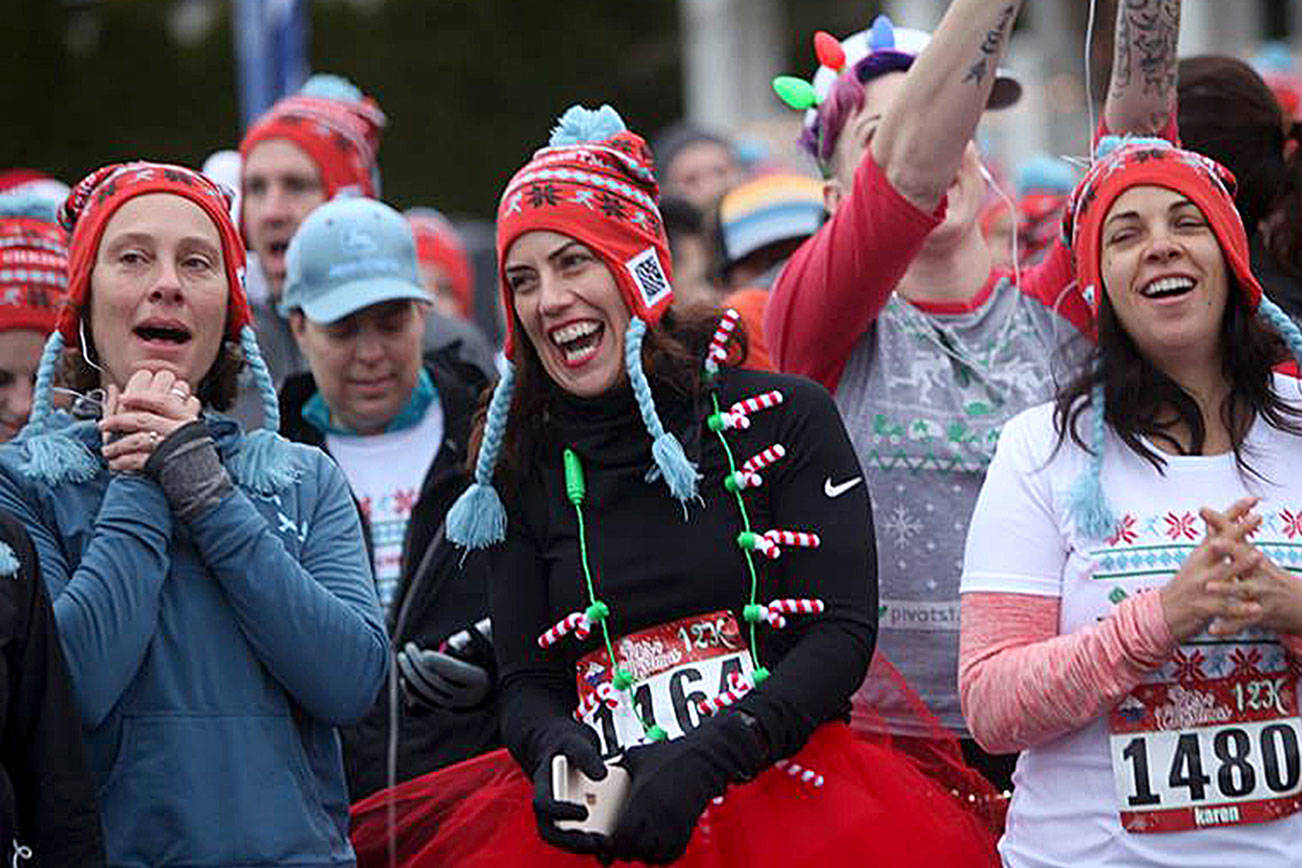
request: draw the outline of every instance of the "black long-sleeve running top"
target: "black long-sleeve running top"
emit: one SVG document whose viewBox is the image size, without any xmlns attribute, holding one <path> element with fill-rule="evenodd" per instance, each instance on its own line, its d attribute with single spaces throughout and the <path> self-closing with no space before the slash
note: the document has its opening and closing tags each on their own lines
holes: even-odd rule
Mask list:
<svg viewBox="0 0 1302 868">
<path fill-rule="evenodd" d="M 722 482 L 729 469 L 724 449 L 705 421 L 713 409 L 708 390 L 696 400 L 669 401 L 657 391 L 656 400 L 666 429 L 675 432 L 700 470 L 699 497 L 684 510 L 661 480 L 646 481 L 652 462 L 650 440 L 630 391 L 625 387 L 591 400 L 555 394 L 542 420 L 533 459 L 508 497 L 508 540 L 493 550 L 490 592 L 504 705 L 503 739 L 528 773 L 537 764 L 536 740 L 558 715 L 569 715 L 576 706 L 575 661 L 600 643 L 598 630 L 581 643 L 570 637 L 546 650 L 538 646 L 536 637 L 560 619 L 588 605 L 580 561 L 576 512 L 566 495 L 562 452 L 567 446 L 581 458 L 586 482 L 584 513 L 589 560 L 598 597 L 608 604 L 611 638 L 690 616 L 729 608 L 746 633 L 742 609 L 749 599 L 750 577 L 737 538 L 743 527 L 740 509 Z M 820 723 L 848 716 L 850 696 L 863 679 L 875 642 L 876 568 L 869 499 L 853 449 L 829 394 L 820 386 L 802 378 L 725 368 L 716 381 L 718 404 L 725 411 L 736 402 L 774 390 L 782 392 L 784 403 L 752 414 L 750 429 L 724 431 L 737 465 L 774 443 L 782 443 L 787 455 L 762 472 L 763 486 L 743 491 L 753 530 L 812 530 L 822 539 L 818 549 L 786 548 L 774 562 L 758 555 L 760 604 L 779 598 L 820 598 L 828 607 L 823 615 L 792 617 L 784 630 L 758 629 L 760 661 L 773 675 L 738 703 L 761 725 L 773 760 L 796 752 Z"/>
</svg>

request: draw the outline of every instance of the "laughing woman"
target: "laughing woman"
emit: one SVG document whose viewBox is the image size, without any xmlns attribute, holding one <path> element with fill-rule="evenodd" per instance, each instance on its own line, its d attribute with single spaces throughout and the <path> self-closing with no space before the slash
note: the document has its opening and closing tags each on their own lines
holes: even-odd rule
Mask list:
<svg viewBox="0 0 1302 868">
<path fill-rule="evenodd" d="M 392 797 L 403 827 L 393 839 L 407 864 L 584 864 L 573 853 L 694 865 L 765 864 L 779 851 L 787 863 L 987 865 L 994 849 L 955 801 L 888 749 L 856 740 L 843 721 L 872 654 L 875 590 L 869 500 L 849 441 L 826 391 L 804 379 L 729 368 L 725 328 L 706 354 L 718 320 L 671 312 L 671 272 L 650 152 L 608 106 L 596 112 L 576 107 L 566 113 L 551 140 L 510 182 L 498 207 L 497 238 L 504 306 L 510 315 L 506 352 L 512 362 L 481 423 L 474 484 L 448 515 L 448 538 L 471 548 L 489 548 L 491 605 L 502 692 L 503 738 L 518 766 L 502 776 L 487 773 L 500 756 L 457 766 L 357 806 L 355 833 L 377 841 Z M 629 778 L 626 798 L 609 797 L 618 820 L 604 831 L 576 829 L 595 816 L 553 788 L 556 761 L 593 779 Z M 453 811 L 418 828 L 421 797 L 434 803 L 468 789 Z"/>
<path fill-rule="evenodd" d="M 354 506 L 340 471 L 318 450 L 290 445 L 274 436 L 277 400 L 252 334 L 242 283 L 244 253 L 221 190 L 201 175 L 179 167 L 139 163 L 103 168 L 76 186 L 60 214 L 70 240 L 69 302 L 41 360 L 29 427 L 0 453 L 0 503 L 23 519 L 39 555 L 72 680 L 100 799 L 108 861 L 115 865 L 350 865 L 346 795 L 336 726 L 356 720 L 370 707 L 387 668 L 387 645 Z M 242 362 L 251 365 L 262 392 L 270 429 L 247 434 L 214 411 L 229 406 Z M 51 408 L 51 382 L 57 366 L 61 380 L 82 396 L 74 419 Z"/>
<path fill-rule="evenodd" d="M 1005 428 L 971 521 L 963 580 L 960 686 L 966 716 L 976 738 L 990 751 L 1021 750 L 1006 834 L 999 846 L 1006 865 L 1266 866 L 1296 863 L 1302 816 L 1297 654 L 1302 644 L 1302 396 L 1297 379 L 1272 371 L 1290 353 L 1302 356 L 1302 333 L 1263 293 L 1249 266 L 1247 238 L 1233 204 L 1231 173 L 1206 158 L 1158 140 L 1105 140 L 1102 152 L 1068 204 L 1068 230 L 1083 288 L 1100 309 L 1096 363 L 1049 403 L 1022 413 Z"/>
</svg>

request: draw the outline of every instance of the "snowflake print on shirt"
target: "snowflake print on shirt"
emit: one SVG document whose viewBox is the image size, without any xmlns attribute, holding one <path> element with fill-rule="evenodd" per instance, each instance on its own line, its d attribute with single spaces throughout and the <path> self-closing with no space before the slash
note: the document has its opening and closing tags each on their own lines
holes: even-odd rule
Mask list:
<svg viewBox="0 0 1302 868">
<path fill-rule="evenodd" d="M 1186 511 L 1178 514 L 1169 511 L 1165 517 L 1167 536 L 1174 540 L 1178 540 L 1182 537 L 1192 540 L 1198 539 L 1198 532 L 1195 526 L 1195 517 L 1192 512 Z"/>
<path fill-rule="evenodd" d="M 1230 661 L 1233 665 L 1233 675 L 1255 676 L 1261 673 L 1260 667 L 1263 659 L 1262 652 L 1257 648 L 1235 648 L 1229 655 Z"/>
<path fill-rule="evenodd" d="M 1117 522 L 1117 529 L 1114 535 L 1106 540 L 1107 544 L 1111 546 L 1115 546 L 1121 544 L 1133 544 L 1137 538 L 1135 515 L 1127 513 Z"/>
<path fill-rule="evenodd" d="M 1302 508 L 1295 512 L 1288 509 L 1282 509 L 1279 514 L 1279 519 L 1282 526 L 1281 530 L 1288 539 L 1292 540 L 1302 535 Z"/>
<path fill-rule="evenodd" d="M 902 504 L 897 504 L 882 524 L 883 531 L 891 536 L 897 547 L 905 547 L 922 528 L 922 522 L 910 512 L 907 507 Z"/>
<path fill-rule="evenodd" d="M 1196 682 L 1204 680 L 1202 665 L 1205 660 L 1203 653 L 1197 650 L 1186 653 L 1182 647 L 1175 651 L 1169 663 L 1171 667 L 1173 680 L 1182 683 Z"/>
</svg>

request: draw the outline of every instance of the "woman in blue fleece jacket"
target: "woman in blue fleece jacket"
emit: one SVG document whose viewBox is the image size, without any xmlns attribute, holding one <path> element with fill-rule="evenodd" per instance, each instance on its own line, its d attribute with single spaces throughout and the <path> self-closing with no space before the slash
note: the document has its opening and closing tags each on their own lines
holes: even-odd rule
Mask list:
<svg viewBox="0 0 1302 868">
<path fill-rule="evenodd" d="M 0 504 L 21 516 L 38 550 L 77 699 L 93 773 L 99 788 L 106 848 L 111 865 L 351 865 L 355 861 L 347 837 L 347 798 L 336 726 L 358 720 L 370 708 L 387 671 L 387 644 L 355 509 L 343 476 L 322 452 L 278 439 L 275 395 L 255 343 L 242 287 L 243 250 L 220 189 L 202 176 L 179 167 L 137 163 L 104 168 L 75 187 L 60 217 L 71 233 L 68 307 L 42 358 L 31 421 L 15 443 L 0 450 Z M 250 366 L 264 398 L 268 428 L 245 435 L 234 422 L 210 411 L 229 406 L 243 362 Z M 50 408 L 51 379 L 56 369 L 61 382 L 83 396 L 70 415 Z"/>
</svg>

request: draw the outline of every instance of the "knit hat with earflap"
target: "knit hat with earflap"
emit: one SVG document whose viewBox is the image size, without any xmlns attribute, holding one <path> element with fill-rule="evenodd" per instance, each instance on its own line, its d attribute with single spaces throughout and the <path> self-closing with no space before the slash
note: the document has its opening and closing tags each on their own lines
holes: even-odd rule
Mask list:
<svg viewBox="0 0 1302 868">
<path fill-rule="evenodd" d="M 51 385 L 55 367 L 65 348 L 79 350 L 87 358 L 90 348 L 82 346 L 92 273 L 104 231 L 111 217 L 122 205 L 138 196 L 159 193 L 176 195 L 196 204 L 212 222 L 220 238 L 229 295 L 227 302 L 226 339 L 240 344 L 262 398 L 265 429 L 249 433 L 229 470 L 238 483 L 258 493 L 272 494 L 290 484 L 298 475 L 291 465 L 287 442 L 278 437 L 279 407 L 275 388 L 257 344 L 252 326 L 253 319 L 243 287 L 245 252 L 228 210 L 232 194 L 201 174 L 182 166 L 143 162 L 104 166 L 75 185 L 59 212 L 60 225 L 70 234 L 67 302 L 44 349 L 36 379 L 31 417 L 17 439 L 28 453 L 19 469 L 52 485 L 65 480 L 86 481 L 99 470 L 98 459 L 78 441 L 61 432 L 51 406 Z"/>
<path fill-rule="evenodd" d="M 684 503 L 696 496 L 697 469 L 687 458 L 679 441 L 662 426 L 642 364 L 641 349 L 646 329 L 659 321 L 673 300 L 668 242 L 657 207 L 658 189 L 651 153 L 642 138 L 629 131 L 614 108 L 604 105 L 595 111 L 576 105 L 565 112 L 552 134 L 549 146 L 536 152 L 530 162 L 514 175 L 503 194 L 497 215 L 497 249 L 501 292 L 505 311 L 514 310 L 505 272 L 506 255 L 517 238 L 530 231 L 547 230 L 571 237 L 593 250 L 609 270 L 632 316 L 625 337 L 625 364 L 631 386 L 651 441 L 656 474 L 662 476 L 672 495 Z M 473 482 L 447 515 L 447 538 L 469 548 L 482 548 L 505 539 L 506 516 L 492 479 L 507 421 L 514 382 L 514 364 L 519 361 L 515 316 L 508 315 L 505 348 L 508 363 L 491 399 Z"/>
<path fill-rule="evenodd" d="M 1229 170 L 1204 155 L 1177 147 L 1163 138 L 1122 138 L 1110 136 L 1099 141 L 1095 161 L 1071 195 L 1063 220 L 1064 237 L 1070 241 L 1074 255 L 1078 283 L 1097 320 L 1104 290 L 1101 275 L 1102 227 L 1112 205 L 1127 189 L 1149 185 L 1170 189 L 1184 195 L 1200 210 L 1217 239 L 1234 282 L 1251 311 L 1281 336 L 1293 356 L 1302 364 L 1302 330 L 1266 295 L 1251 270 L 1248 239 L 1234 202 L 1235 178 Z M 1102 488 L 1101 475 L 1105 430 L 1104 386 L 1099 381 L 1091 392 L 1090 465 L 1073 484 L 1068 505 L 1081 533 L 1100 540 L 1113 533 L 1116 521 Z"/>
<path fill-rule="evenodd" d="M 48 334 L 53 330 L 67 292 L 67 236 L 56 220 L 57 202 L 35 193 L 0 194 L 0 331 L 27 330 Z"/>
<path fill-rule="evenodd" d="M 261 142 L 272 139 L 286 139 L 305 151 L 319 170 L 326 199 L 342 194 L 377 198 L 380 191 L 378 156 L 381 133 L 388 120 L 374 99 L 365 96 L 354 84 L 339 76 L 318 73 L 311 77 L 297 93 L 278 101 L 250 127 L 239 146 L 240 155 L 246 163 L 253 148 Z"/>
</svg>

